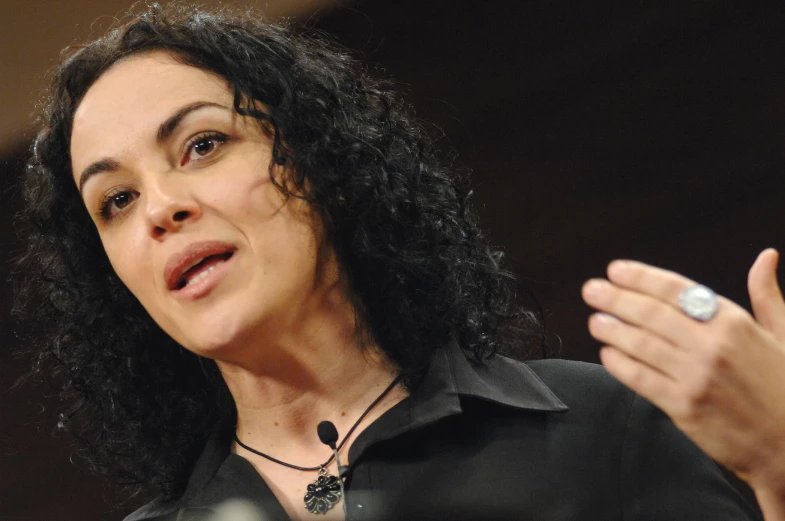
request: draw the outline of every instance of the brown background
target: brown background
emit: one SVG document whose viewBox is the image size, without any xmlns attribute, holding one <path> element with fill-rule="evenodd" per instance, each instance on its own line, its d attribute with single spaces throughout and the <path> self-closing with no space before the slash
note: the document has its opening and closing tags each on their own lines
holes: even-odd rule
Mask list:
<svg viewBox="0 0 785 521">
<path fill-rule="evenodd" d="M 782 213 L 785 178 L 785 15 L 775 2 L 705 0 L 688 2 L 669 0 L 648 3 L 606 2 L 371 0 L 323 7 L 309 19 L 312 2 L 270 2 L 275 15 L 292 8 L 310 26 L 326 30 L 397 81 L 422 118 L 434 122 L 444 131 L 443 145 L 458 150 L 460 164 L 473 168 L 477 207 L 493 243 L 504 249 L 523 286 L 533 291 L 546 311 L 551 343 L 559 356 L 596 362 L 596 346 L 584 329 L 589 310 L 580 300 L 579 288 L 584 279 L 602 274 L 608 260 L 618 257 L 632 257 L 680 271 L 748 306 L 744 277 L 756 254 L 766 246 L 785 248 Z M 11 356 L 16 340 L 9 310 L 10 259 L 18 250 L 13 231 L 14 185 L 30 137 L 16 121 L 0 127 L 4 158 L 0 162 L 0 245 L 3 288 L 0 315 L 0 521 L 57 520 L 118 520 L 133 504 L 114 511 L 99 500 L 108 490 L 88 474 L 66 440 L 50 437 L 58 405 L 44 387 L 9 389 L 30 363 Z M 40 80 L 40 71 L 31 76 L 25 54 L 44 56 L 44 66 L 97 16 L 118 11 L 96 4 L 67 16 L 43 7 L 24 19 L 38 28 L 2 56 L 15 58 L 1 62 L 5 78 L 25 68 L 27 76 Z M 48 24 L 69 37 L 61 42 L 35 36 Z M 3 16 L 1 30 L 25 35 L 18 22 Z M 27 88 L 18 102 L 23 107 L 32 98 Z"/>
</svg>

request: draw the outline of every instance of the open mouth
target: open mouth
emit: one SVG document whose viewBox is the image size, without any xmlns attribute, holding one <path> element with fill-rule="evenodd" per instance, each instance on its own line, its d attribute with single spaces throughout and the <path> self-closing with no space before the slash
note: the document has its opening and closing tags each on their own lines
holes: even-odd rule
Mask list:
<svg viewBox="0 0 785 521">
<path fill-rule="evenodd" d="M 184 272 L 177 281 L 176 289 L 179 290 L 197 283 L 206 278 L 210 272 L 218 266 L 231 258 L 234 252 L 228 251 L 220 254 L 211 255 L 204 258 L 199 262 Z"/>
</svg>

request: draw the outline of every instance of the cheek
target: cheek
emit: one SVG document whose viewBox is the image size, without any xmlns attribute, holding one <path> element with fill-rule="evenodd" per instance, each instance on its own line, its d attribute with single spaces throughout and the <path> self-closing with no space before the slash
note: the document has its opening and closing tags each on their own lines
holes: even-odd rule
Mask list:
<svg viewBox="0 0 785 521">
<path fill-rule="evenodd" d="M 280 204 L 275 202 L 280 199 L 280 195 L 271 182 L 268 173 L 264 170 L 254 167 L 253 162 L 248 160 L 231 160 L 220 165 L 207 175 L 197 179 L 191 188 L 208 214 L 212 214 L 229 222 L 242 222 L 246 220 L 262 220 L 270 218 Z"/>
<path fill-rule="evenodd" d="M 135 240 L 132 234 L 126 233 L 118 236 L 114 236 L 110 239 L 103 239 L 104 249 L 115 272 L 123 283 L 146 308 L 148 304 L 149 296 L 154 288 L 155 272 L 151 262 L 151 255 L 144 249 L 142 244 L 139 240 Z"/>
<path fill-rule="evenodd" d="M 284 274 L 284 278 L 294 284 L 312 288 L 320 285 L 322 281 L 319 271 L 319 236 L 303 203 L 299 200 L 291 199 L 280 213 L 280 219 L 276 219 L 275 226 L 271 226 L 270 233 L 266 236 L 268 254 L 267 258 L 275 271 Z"/>
<path fill-rule="evenodd" d="M 235 222 L 251 244 L 262 270 L 269 275 L 274 274 L 283 278 L 279 281 L 302 277 L 304 282 L 316 268 L 319 240 L 307 203 L 295 197 L 286 198 L 269 180 L 248 191 L 242 203 L 236 206 Z"/>
<path fill-rule="evenodd" d="M 288 210 L 289 202 L 271 181 L 266 171 L 259 172 L 248 168 L 248 165 L 244 165 L 248 173 L 243 176 L 235 175 L 232 182 L 221 181 L 210 185 L 203 195 L 203 201 L 226 222 L 235 226 L 250 239 L 254 237 L 258 240 L 272 237 L 280 233 L 281 227 L 290 219 Z"/>
</svg>

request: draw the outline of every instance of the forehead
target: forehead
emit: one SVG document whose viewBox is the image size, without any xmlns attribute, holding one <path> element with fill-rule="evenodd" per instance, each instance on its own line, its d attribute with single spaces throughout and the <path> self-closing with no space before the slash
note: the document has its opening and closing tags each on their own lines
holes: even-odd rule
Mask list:
<svg viewBox="0 0 785 521">
<path fill-rule="evenodd" d="M 75 112 L 71 140 L 71 154 L 73 163 L 92 160 L 92 150 L 99 154 L 110 154 L 114 148 L 130 145 L 136 140 L 155 135 L 158 125 L 175 111 L 185 105 L 197 101 L 211 101 L 231 106 L 233 95 L 225 79 L 217 75 L 179 62 L 167 53 L 159 51 L 128 57 L 119 61 L 102 74 L 88 90 Z"/>
</svg>

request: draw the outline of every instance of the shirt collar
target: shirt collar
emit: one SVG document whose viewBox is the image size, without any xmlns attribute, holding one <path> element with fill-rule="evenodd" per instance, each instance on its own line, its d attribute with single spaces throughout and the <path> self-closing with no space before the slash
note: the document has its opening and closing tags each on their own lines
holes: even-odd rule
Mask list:
<svg viewBox="0 0 785 521">
<path fill-rule="evenodd" d="M 359 460 L 367 448 L 374 444 L 426 426 L 439 420 L 462 412 L 461 397 L 480 399 L 518 409 L 543 412 L 566 412 L 568 408 L 525 363 L 501 356 L 493 356 L 481 363 L 472 362 L 454 340 L 435 352 L 424 377 L 408 397 L 389 410 L 360 434 L 350 448 L 349 459 L 353 463 Z M 130 516 L 124 521 L 139 521 L 169 513 L 184 507 L 200 505 L 204 502 L 200 495 L 230 453 L 232 428 L 224 424 L 209 438 L 201 455 L 195 464 L 184 494 L 179 500 L 165 503 L 157 502 L 150 503 Z"/>
<path fill-rule="evenodd" d="M 350 448 L 349 460 L 355 463 L 369 446 L 418 429 L 444 418 L 462 413 L 461 398 L 466 397 L 480 399 L 518 409 L 543 412 L 566 412 L 568 408 L 525 363 L 501 356 L 493 356 L 481 363 L 472 363 L 454 339 L 444 347 L 435 351 L 425 376 L 410 396 L 389 410 L 360 434 Z"/>
<path fill-rule="evenodd" d="M 432 368 L 441 373 L 451 373 L 444 379 L 449 382 L 447 391 L 458 395 L 477 398 L 519 409 L 546 412 L 566 412 L 568 408 L 525 363 L 502 356 L 493 356 L 480 364 L 471 362 L 456 342 L 452 341 L 445 349 L 437 352 Z"/>
</svg>

